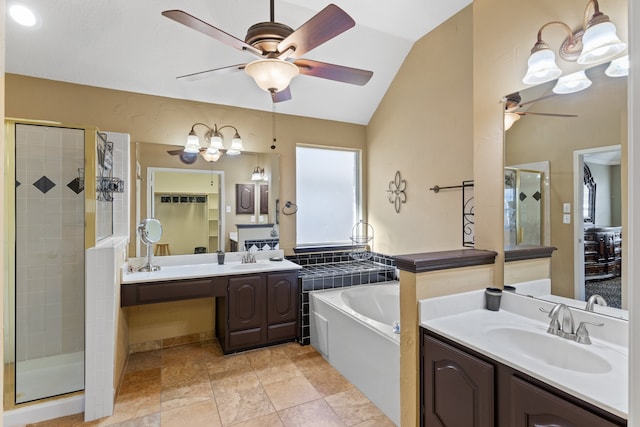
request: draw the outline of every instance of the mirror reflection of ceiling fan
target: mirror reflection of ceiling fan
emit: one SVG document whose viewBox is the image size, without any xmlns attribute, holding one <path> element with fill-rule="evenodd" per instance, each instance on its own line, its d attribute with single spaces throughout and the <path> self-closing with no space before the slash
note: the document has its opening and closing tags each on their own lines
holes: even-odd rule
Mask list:
<svg viewBox="0 0 640 427">
<path fill-rule="evenodd" d="M 257 23 L 249 27 L 244 41 L 237 38 L 181 10 L 165 10 L 162 15 L 239 50 L 255 55 L 258 59 L 248 63 L 228 66 L 179 76 L 178 79 L 194 80 L 210 76 L 215 73 L 243 70 L 254 79 L 258 86 L 271 94 L 273 102 L 279 102 L 291 99 L 289 84 L 293 78 L 300 74 L 327 79 L 350 84 L 365 85 L 374 74 L 370 71 L 301 58 L 306 53 L 355 26 L 355 22 L 345 11 L 333 4 L 328 5 L 296 30 L 274 20 L 274 0 L 270 0 L 270 21 Z"/>
<path fill-rule="evenodd" d="M 544 99 L 558 95 L 555 93 L 544 96 L 525 102 L 523 102 L 519 92 L 515 92 L 504 97 L 503 101 L 505 110 L 504 115 L 504 131 L 508 130 L 511 126 L 523 116 L 528 115 L 534 115 L 569 118 L 578 117 L 577 115 L 573 114 L 545 113 L 543 112 L 519 111 L 515 111 L 525 106 Z"/>
</svg>

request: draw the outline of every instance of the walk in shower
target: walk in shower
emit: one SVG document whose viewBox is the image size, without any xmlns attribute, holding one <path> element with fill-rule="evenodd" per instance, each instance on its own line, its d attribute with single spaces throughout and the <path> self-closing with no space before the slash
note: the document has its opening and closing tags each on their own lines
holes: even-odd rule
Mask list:
<svg viewBox="0 0 640 427">
<path fill-rule="evenodd" d="M 4 358 L 5 374 L 5 410 L 18 404 L 77 391 L 84 390 L 85 243 L 85 130 L 6 121 L 7 158 L 16 160 L 7 162 L 6 238 L 7 268 L 4 304 L 5 344 Z M 11 175 L 15 176 L 15 188 L 11 189 L 12 183 Z"/>
</svg>

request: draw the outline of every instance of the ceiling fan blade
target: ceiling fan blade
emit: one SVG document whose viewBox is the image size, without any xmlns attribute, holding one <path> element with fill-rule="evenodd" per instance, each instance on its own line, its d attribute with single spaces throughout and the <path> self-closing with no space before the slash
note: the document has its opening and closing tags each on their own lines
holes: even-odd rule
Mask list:
<svg viewBox="0 0 640 427">
<path fill-rule="evenodd" d="M 330 4 L 315 15 L 278 44 L 278 51 L 281 52 L 280 58 L 283 59 L 288 57 L 295 58 L 299 58 L 306 53 L 347 30 L 355 26 L 355 22 L 347 13 L 334 4 Z"/>
<path fill-rule="evenodd" d="M 235 37 L 187 13 L 181 10 L 168 10 L 162 12 L 162 15 L 177 22 L 215 39 L 232 47 L 242 51 L 246 51 L 260 57 L 263 57 L 263 52 Z"/>
<path fill-rule="evenodd" d="M 518 106 L 519 107 L 526 105 L 542 100 L 559 95 L 555 93 L 551 93 L 551 94 L 546 95 L 535 99 L 524 102 L 519 103 Z"/>
<path fill-rule="evenodd" d="M 184 152 L 184 149 L 178 149 L 174 150 L 167 150 L 167 153 L 171 155 L 177 155 L 182 163 L 189 165 L 193 164 L 197 161 L 198 157 L 198 153 L 188 153 Z"/>
<path fill-rule="evenodd" d="M 186 81 L 195 81 L 206 78 L 210 77 L 214 73 L 223 74 L 227 74 L 244 69 L 246 64 L 238 64 L 234 65 L 213 69 L 197 72 L 176 77 L 179 79 L 183 79 Z"/>
<path fill-rule="evenodd" d="M 292 98 L 291 94 L 290 87 L 288 87 L 284 89 L 284 90 L 276 92 L 272 92 L 272 100 L 274 103 L 286 101 L 290 100 Z"/>
<path fill-rule="evenodd" d="M 516 112 L 516 114 L 523 115 L 539 115 L 543 116 L 560 117 L 566 117 L 570 118 L 574 117 L 578 117 L 578 115 L 570 114 L 565 114 L 549 113 L 529 112 Z"/>
<path fill-rule="evenodd" d="M 303 59 L 299 59 L 293 62 L 298 67 L 301 74 L 357 85 L 363 86 L 369 81 L 373 74 L 373 72 L 365 70 L 321 62 L 313 60 Z"/>
</svg>

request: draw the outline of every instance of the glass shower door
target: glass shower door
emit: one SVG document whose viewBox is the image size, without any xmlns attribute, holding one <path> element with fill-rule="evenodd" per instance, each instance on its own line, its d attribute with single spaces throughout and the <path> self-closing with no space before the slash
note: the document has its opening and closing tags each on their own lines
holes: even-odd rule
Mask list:
<svg viewBox="0 0 640 427">
<path fill-rule="evenodd" d="M 16 404 L 76 391 L 84 389 L 84 252 L 85 248 L 84 239 L 85 202 L 84 193 L 84 130 L 24 124 L 15 124 L 15 266 L 15 319 L 14 330 L 15 400 Z"/>
</svg>

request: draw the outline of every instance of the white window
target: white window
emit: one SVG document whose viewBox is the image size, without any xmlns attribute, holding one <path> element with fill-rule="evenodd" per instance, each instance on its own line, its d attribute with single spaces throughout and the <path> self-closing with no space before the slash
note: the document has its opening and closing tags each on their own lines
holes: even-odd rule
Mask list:
<svg viewBox="0 0 640 427">
<path fill-rule="evenodd" d="M 299 208 L 297 212 L 297 246 L 325 246 L 351 244 L 350 236 L 352 228 L 360 218 L 360 160 L 359 151 L 352 150 L 297 146 L 296 151 L 296 202 Z"/>
</svg>

